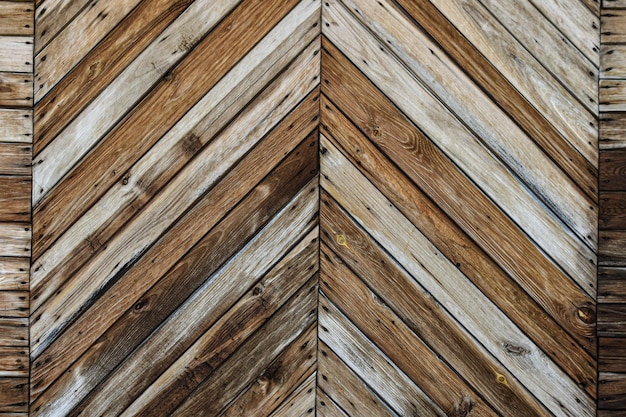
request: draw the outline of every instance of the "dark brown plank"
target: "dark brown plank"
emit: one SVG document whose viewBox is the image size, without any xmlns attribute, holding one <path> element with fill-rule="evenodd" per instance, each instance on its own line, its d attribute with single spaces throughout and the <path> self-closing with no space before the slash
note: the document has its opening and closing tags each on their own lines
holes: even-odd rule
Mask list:
<svg viewBox="0 0 626 417">
<path fill-rule="evenodd" d="M 614 373 L 600 372 L 599 377 L 599 384 L 598 395 L 599 393 L 598 406 L 599 409 L 620 410 L 626 410 L 626 373 Z"/>
<path fill-rule="evenodd" d="M 600 191 L 621 191 L 626 190 L 626 149 L 613 149 L 611 150 L 605 150 L 600 153 Z"/>
<path fill-rule="evenodd" d="M 608 410 L 600 409 L 598 410 L 597 411 L 597 417 L 626 417 L 626 409 L 622 410 Z"/>
<path fill-rule="evenodd" d="M 33 2 L 21 2 L 2 0 L 0 3 L 0 35 L 19 35 L 26 36 L 34 34 L 34 6 Z"/>
<path fill-rule="evenodd" d="M 399 0 L 398 2 L 419 25 L 442 46 L 442 47 L 475 81 L 482 88 L 509 114 L 548 155 L 595 201 L 597 192 L 596 180 L 597 176 L 597 171 L 592 162 L 588 161 L 577 152 L 555 129 L 515 88 L 446 18 L 431 2 L 416 2 L 409 0 Z"/>
<path fill-rule="evenodd" d="M 6 378 L 0 378 L 0 409 L 7 412 L 28 412 L 28 378 L 12 378 L 8 377 Z"/>
<path fill-rule="evenodd" d="M 564 328 L 591 354 L 595 353 L 595 331 L 593 318 L 594 300 L 586 294 L 566 275 L 549 260 L 507 216 L 486 197 L 416 128 L 329 42 L 324 38 L 323 47 L 323 90 L 327 97 L 346 114 L 389 159 L 393 160 L 410 179 L 449 216 L 505 271 L 525 290 Z M 551 280 L 533 281 L 535 276 L 550 276 Z M 352 154 L 358 153 L 358 148 L 353 147 Z M 578 312 L 590 311 L 590 315 Z"/>
<path fill-rule="evenodd" d="M 30 196 L 31 182 L 30 178 L 20 177 L 0 177 L 0 222 L 30 222 Z M 4 157 L 0 155 L 0 158 Z M 0 149 L 1 152 L 1 144 Z"/>
<path fill-rule="evenodd" d="M 626 191 L 621 191 L 617 192 L 600 192 L 599 217 L 599 228 L 605 230 L 613 230 L 626 229 Z"/>
<path fill-rule="evenodd" d="M 616 304 L 602 303 L 598 305 L 598 335 L 601 337 L 626 337 L 626 304 Z"/>
<path fill-rule="evenodd" d="M 29 362 L 28 349 L 24 347 L 8 347 L 0 346 L 0 377 L 20 377 L 29 378 L 29 371 L 28 366 Z"/>
<path fill-rule="evenodd" d="M 31 176 L 31 145 L 8 143 L 0 143 L 0 175 L 8 175 Z"/>
<path fill-rule="evenodd" d="M 598 271 L 598 286 L 599 284 L 598 299 L 598 303 L 626 303 L 626 267 L 600 267 Z"/>
<path fill-rule="evenodd" d="M 626 264 L 626 230 L 599 230 L 599 246 L 598 261 L 601 266 L 621 266 Z"/>
<path fill-rule="evenodd" d="M 600 354 L 598 364 L 598 370 L 601 372 L 607 372 L 626 373 L 626 338 L 611 338 L 599 337 L 599 350 Z"/>
<path fill-rule="evenodd" d="M 16 73 L 6 73 L 0 72 L 0 106 L 5 107 L 31 107 L 33 102 L 32 74 Z"/>
<path fill-rule="evenodd" d="M 626 148 L 626 112 L 602 112 L 600 115 L 600 129 L 599 138 L 601 155 L 608 155 L 604 152 L 614 148 Z M 601 181 L 601 185 L 604 178 L 602 176 Z"/>
<path fill-rule="evenodd" d="M 30 260 L 27 258 L 18 258 L 0 257 L 0 278 L 0 291 L 8 290 L 11 291 L 29 291 L 29 272 Z"/>
<path fill-rule="evenodd" d="M 58 134 L 65 125 L 70 121 L 119 74 L 134 59 L 193 1 L 185 0 L 173 2 L 166 0 L 142 2 L 75 67 L 35 106 L 36 137 L 34 139 L 34 151 L 35 155 Z"/>
<path fill-rule="evenodd" d="M 22 318 L 10 318 L 0 317 L 0 346 L 11 347 L 29 347 L 28 319 Z"/>
<path fill-rule="evenodd" d="M 35 228 L 33 246 L 39 248 L 40 236 L 52 235 L 52 241 L 71 224 L 115 182 L 120 181 L 130 167 L 181 117 L 244 55 L 296 4 L 296 0 L 288 0 L 283 2 L 267 3 L 260 1 L 244 2 L 218 25 L 158 86 L 154 88 L 149 96 L 90 153 L 34 210 L 34 224 Z M 258 23 L 252 26 L 240 25 L 235 22 L 244 17 Z M 185 82 L 186 89 L 181 89 L 181 79 Z M 65 221 L 58 222 L 61 212 Z M 141 136 L 141 141 L 132 140 Z"/>
</svg>

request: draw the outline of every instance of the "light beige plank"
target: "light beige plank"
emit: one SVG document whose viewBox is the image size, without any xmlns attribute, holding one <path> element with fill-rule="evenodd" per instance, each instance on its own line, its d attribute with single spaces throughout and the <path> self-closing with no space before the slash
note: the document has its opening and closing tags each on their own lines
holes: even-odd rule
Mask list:
<svg viewBox="0 0 626 417">
<path fill-rule="evenodd" d="M 29 308 L 29 302 L 28 291 L 0 291 L 0 316 L 5 317 L 14 317 L 21 318 L 28 317 Z"/>
<path fill-rule="evenodd" d="M 618 79 L 600 80 L 600 112 L 622 112 L 626 111 L 626 78 L 624 79 Z"/>
<path fill-rule="evenodd" d="M 626 8 L 626 0 L 602 0 L 602 7 L 606 9 L 617 8 Z"/>
<path fill-rule="evenodd" d="M 317 372 L 314 372 L 309 378 L 288 397 L 285 400 L 279 407 L 270 414 L 270 417 L 298 417 L 313 416 L 315 411 L 316 391 L 316 384 Z"/>
<path fill-rule="evenodd" d="M 25 2 L 21 2 L 2 0 L 0 3 L 0 35 L 13 35 L 32 36 L 34 33 L 34 12 L 34 5 L 32 1 Z"/>
<path fill-rule="evenodd" d="M 626 148 L 626 112 L 617 112 L 613 113 L 607 112 L 600 113 L 600 150 L 605 151 L 613 149 L 619 149 Z"/>
<path fill-rule="evenodd" d="M 626 43 L 626 10 L 622 9 L 617 9 L 615 10 L 603 10 L 601 18 L 601 40 L 602 44 L 617 43 Z"/>
<path fill-rule="evenodd" d="M 524 334 L 433 245 L 370 183 L 345 158 L 326 138 L 322 135 L 321 166 L 321 186 L 355 217 L 356 221 L 369 232 L 429 292 L 498 360 L 532 393 L 552 412 L 558 416 L 571 414 L 581 416 L 591 416 L 595 408 L 595 402 L 579 387 Z M 503 339 L 516 346 L 523 346 L 529 353 L 523 356 L 510 355 L 502 344 Z M 397 236 L 405 236 L 401 242 Z M 556 392 L 559 400 L 555 400 Z"/>
<path fill-rule="evenodd" d="M 380 51 L 380 46 L 342 7 L 332 0 L 323 10 L 325 34 L 375 84 L 403 110 L 466 174 L 546 252 L 586 290 L 594 295 L 596 254 L 572 232 L 563 227 L 562 223 L 553 215 L 504 167 L 485 149 L 476 143 L 476 139 L 447 111 L 443 105 L 426 92 L 398 62 Z M 578 232 L 588 242 L 593 243 L 597 234 L 593 220 L 581 225 Z M 596 219 L 592 210 L 587 210 L 586 216 Z"/>
<path fill-rule="evenodd" d="M 32 62 L 33 54 L 33 37 L 17 36 L 0 36 L 0 60 L 0 72 L 7 72 L 28 73 L 32 72 L 33 66 Z"/>
<path fill-rule="evenodd" d="M 0 109 L 0 142 L 23 143 L 32 143 L 32 110 L 26 109 Z"/>
<path fill-rule="evenodd" d="M 31 228 L 29 223 L 8 223 L 0 222 L 0 257 L 30 257 L 30 250 Z"/>
<path fill-rule="evenodd" d="M 509 80 L 562 134 L 566 139 L 595 166 L 597 159 L 597 136 L 595 114 L 576 102 L 569 92 L 555 80 L 527 50 L 486 10 L 474 1 L 466 0 L 459 1 L 441 0 L 433 0 L 434 5 L 484 54 L 486 58 L 504 74 Z"/>
<path fill-rule="evenodd" d="M 343 410 L 323 391 L 319 387 L 317 390 L 316 412 L 318 416 L 323 417 L 347 417 Z"/>
<path fill-rule="evenodd" d="M 616 45 L 602 45 L 601 52 L 601 66 L 600 79 L 626 79 L 626 44 L 618 44 Z"/>
<path fill-rule="evenodd" d="M 89 7 L 82 9 L 68 25 L 46 46 L 35 56 L 35 102 L 37 102 L 99 42 L 138 4 L 140 0 L 109 0 L 104 2 L 100 1 L 92 1 Z"/>
<path fill-rule="evenodd" d="M 8 290 L 13 291 L 29 291 L 29 272 L 30 260 L 25 257 L 18 258 L 0 257 L 0 291 Z"/>
<path fill-rule="evenodd" d="M 37 0 L 35 13 L 36 25 L 36 40 L 35 45 L 37 53 L 51 41 L 58 33 L 63 28 L 75 17 L 78 12 L 86 6 L 95 0 Z"/>
</svg>

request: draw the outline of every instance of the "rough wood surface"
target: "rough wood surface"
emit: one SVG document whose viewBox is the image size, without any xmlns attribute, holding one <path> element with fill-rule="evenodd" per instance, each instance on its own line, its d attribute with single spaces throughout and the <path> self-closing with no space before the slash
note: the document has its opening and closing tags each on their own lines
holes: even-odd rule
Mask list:
<svg viewBox="0 0 626 417">
<path fill-rule="evenodd" d="M 6 73 L 0 72 L 0 106 L 5 107 L 31 107 L 33 102 L 32 87 L 32 74 L 10 73 Z"/>
<path fill-rule="evenodd" d="M 626 10 L 620 9 L 615 10 L 604 10 L 601 15 L 601 40 L 602 44 L 626 43 Z"/>
<path fill-rule="evenodd" d="M 600 114 L 600 131 L 599 131 L 601 155 L 600 160 L 602 163 L 602 156 L 606 155 L 605 151 L 618 148 L 626 148 L 626 112 L 620 113 L 610 113 L 604 112 Z M 599 180 L 602 185 L 604 177 Z"/>
<path fill-rule="evenodd" d="M 32 37 L 24 36 L 6 36 L 0 35 L 0 59 L 0 72 L 28 73 L 32 74 L 33 62 L 33 42 Z M 29 86 L 32 92 L 32 87 L 30 84 Z"/>
<path fill-rule="evenodd" d="M 32 110 L 24 109 L 6 109 L 0 108 L 0 142 L 7 142 L 28 143 L 32 143 Z"/>
<path fill-rule="evenodd" d="M 0 35 L 28 35 L 32 36 L 34 33 L 34 2 L 30 1 L 16 1 L 2 0 L 0 3 Z"/>
</svg>

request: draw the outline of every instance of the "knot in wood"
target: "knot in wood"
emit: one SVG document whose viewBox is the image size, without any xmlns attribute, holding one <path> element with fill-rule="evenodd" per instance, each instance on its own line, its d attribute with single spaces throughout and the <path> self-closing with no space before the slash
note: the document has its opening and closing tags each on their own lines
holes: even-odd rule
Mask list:
<svg viewBox="0 0 626 417">
<path fill-rule="evenodd" d="M 596 319 L 596 315 L 594 310 L 592 308 L 585 306 L 586 307 L 581 307 L 577 310 L 577 314 L 580 320 L 586 324 L 591 324 L 595 323 Z"/>
</svg>

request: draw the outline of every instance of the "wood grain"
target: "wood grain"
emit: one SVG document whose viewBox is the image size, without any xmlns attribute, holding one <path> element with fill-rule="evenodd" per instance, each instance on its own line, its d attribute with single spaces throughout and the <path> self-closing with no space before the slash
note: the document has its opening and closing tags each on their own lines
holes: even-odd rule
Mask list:
<svg viewBox="0 0 626 417">
<path fill-rule="evenodd" d="M 600 191 L 624 191 L 626 187 L 626 149 L 620 149 L 612 149 L 603 152 L 600 159 Z"/>
<path fill-rule="evenodd" d="M 33 128 L 32 123 L 32 110 L 24 109 L 8 109 L 0 108 L 0 142 L 32 143 L 32 132 Z"/>
<path fill-rule="evenodd" d="M 29 274 L 28 272 L 30 263 L 28 258 L 20 258 L 0 257 L 0 290 L 19 291 L 29 291 Z"/>
<path fill-rule="evenodd" d="M 602 355 L 599 360 L 598 368 L 599 372 L 626 373 L 626 363 L 623 359 L 626 355 L 626 338 L 614 338 L 610 337 L 606 338 L 602 337 L 599 340 L 599 348 L 602 353 Z"/>
<path fill-rule="evenodd" d="M 626 43 L 626 10 L 616 9 L 618 10 L 606 10 L 601 13 L 601 40 L 602 44 L 622 43 Z"/>
<path fill-rule="evenodd" d="M 626 264 L 626 251 L 624 250 L 626 243 L 626 230 L 600 230 L 600 238 L 599 236 L 600 247 L 598 257 L 599 261 L 599 265 L 606 266 L 618 266 Z"/>
<path fill-rule="evenodd" d="M 30 196 L 31 180 L 27 177 L 0 177 L 0 222 L 30 222 Z M 2 158 L 5 158 L 6 153 L 0 156 L 0 168 L 3 164 Z M 2 145 L 0 145 L 0 154 L 2 151 Z M 14 171 L 22 171 L 21 166 L 20 169 Z"/>
<path fill-rule="evenodd" d="M 329 417 L 346 417 L 347 415 L 322 389 L 318 387 L 316 395 L 316 412 L 318 416 Z"/>
<path fill-rule="evenodd" d="M 602 45 L 601 52 L 601 58 L 600 79 L 622 79 L 626 77 L 626 44 L 611 44 L 609 45 Z"/>
<path fill-rule="evenodd" d="M 626 410 L 626 375 L 618 373 L 600 372 L 599 377 L 599 392 L 598 407 L 602 409 L 613 410 Z"/>
<path fill-rule="evenodd" d="M 30 176 L 31 172 L 30 166 L 31 154 L 31 146 L 24 144 L 4 143 L 0 143 L 0 175 Z"/>
<path fill-rule="evenodd" d="M 22 318 L 6 318 L 0 317 L 0 345 L 7 347 L 29 347 L 28 319 Z"/>
<path fill-rule="evenodd" d="M 302 417 L 315 415 L 316 389 L 317 371 L 315 371 L 305 382 L 287 397 L 279 407 L 270 414 L 270 417 Z"/>
<path fill-rule="evenodd" d="M 33 99 L 32 80 L 32 74 L 8 73 L 4 73 L 0 72 L 0 106 L 5 107 L 28 107 L 32 106 Z"/>
<path fill-rule="evenodd" d="M 34 34 L 34 12 L 33 14 L 34 5 L 33 1 L 21 2 L 2 0 L 0 3 L 0 35 L 16 35 L 25 36 Z"/>
<path fill-rule="evenodd" d="M 67 25 L 78 13 L 82 9 L 86 6 L 91 3 L 91 0 L 35 0 L 36 12 L 35 11 L 36 24 L 36 32 L 35 36 L 36 44 L 36 54 L 53 39 L 61 29 Z"/>
<path fill-rule="evenodd" d="M 599 287 L 598 298 L 598 303 L 626 302 L 626 266 L 621 266 L 617 267 L 599 267 L 598 276 Z"/>
<path fill-rule="evenodd" d="M 0 55 L 0 72 L 28 73 L 32 74 L 33 62 L 33 42 L 32 37 L 24 36 L 0 36 L 0 51 L 3 51 Z"/>
<path fill-rule="evenodd" d="M 600 131 L 599 131 L 601 155 L 600 160 L 601 166 L 603 157 L 606 155 L 606 151 L 613 149 L 626 148 L 626 113 L 610 113 L 604 112 L 600 114 Z M 604 178 L 604 174 L 600 180 L 600 184 L 602 185 Z"/>
<path fill-rule="evenodd" d="M 30 257 L 30 250 L 31 228 L 29 223 L 0 222 L 0 255 L 7 257 Z"/>
<path fill-rule="evenodd" d="M 605 230 L 626 229 L 626 191 L 621 191 L 617 192 L 606 192 L 600 193 L 600 199 L 599 228 Z M 626 184 L 623 185 L 626 189 Z"/>
<path fill-rule="evenodd" d="M 20 378 L 0 377 L 0 397 L 0 409 L 7 412 L 28 412 L 28 378 Z"/>
<path fill-rule="evenodd" d="M 29 370 L 28 362 L 29 364 L 28 350 L 23 347 L 6 347 L 0 346 L 0 377 L 15 377 L 28 378 Z"/>
<path fill-rule="evenodd" d="M 602 337 L 626 337 L 626 304 L 620 303 L 601 303 L 598 308 L 598 335 Z"/>
</svg>

